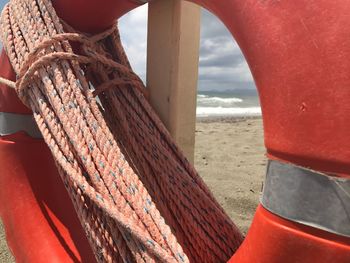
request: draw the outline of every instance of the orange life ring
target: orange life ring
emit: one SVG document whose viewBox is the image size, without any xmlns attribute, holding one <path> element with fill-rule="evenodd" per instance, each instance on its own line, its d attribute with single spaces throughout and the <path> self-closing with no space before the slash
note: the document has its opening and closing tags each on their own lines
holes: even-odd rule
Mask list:
<svg viewBox="0 0 350 263">
<path fill-rule="evenodd" d="M 218 16 L 226 25 L 239 44 L 248 62 L 259 91 L 264 121 L 265 143 L 269 159 L 309 168 L 341 178 L 345 181 L 350 179 L 350 141 L 345 138 L 350 134 L 350 45 L 349 45 L 350 21 L 348 15 L 350 13 L 350 4 L 344 0 L 327 1 L 327 0 L 310 1 L 310 0 L 278 1 L 278 0 L 248 0 L 243 2 L 238 0 L 226 0 L 227 1 L 203 0 L 192 1 L 203 6 Z M 72 216 L 74 213 L 63 187 L 59 192 L 66 201 L 54 200 L 54 210 L 50 210 L 45 215 L 38 201 L 47 200 L 50 204 L 49 193 L 42 193 L 40 189 L 35 192 L 30 188 L 33 186 L 26 176 L 30 172 L 35 173 L 35 164 L 30 160 L 19 159 L 25 156 L 19 154 L 17 150 L 26 152 L 26 146 L 20 143 L 23 138 L 18 134 L 0 140 L 0 167 L 8 167 L 10 171 L 15 163 L 18 170 L 16 172 L 0 177 L 0 185 L 12 186 L 0 192 L 0 203 L 3 204 L 9 195 L 13 199 L 1 207 L 0 211 L 8 233 L 11 248 L 19 261 L 40 262 L 40 259 L 57 258 L 57 261 L 69 262 L 71 253 L 79 260 L 84 256 L 90 258 L 87 245 L 76 219 Z M 275 215 L 262 206 L 259 206 L 245 242 L 229 262 L 350 262 L 350 237 L 304 225 Z M 54 1 L 59 15 L 70 24 L 76 26 L 79 30 L 96 32 L 109 27 L 116 18 L 139 5 L 136 2 L 107 0 L 102 8 L 98 0 L 83 1 L 69 1 L 67 0 Z M 52 243 L 40 244 L 43 248 L 51 247 L 52 251 L 35 252 L 33 248 L 39 247 L 31 244 L 31 237 L 25 235 L 25 228 L 21 236 L 16 236 L 18 231 L 12 232 L 13 222 L 20 222 L 16 220 L 25 220 L 22 213 L 24 208 L 32 207 L 35 213 L 35 220 L 43 218 L 48 214 L 59 229 L 50 229 L 48 224 L 43 221 L 34 221 L 33 214 L 27 218 L 32 218 L 33 222 L 29 222 L 35 228 L 35 222 L 41 222 L 39 228 L 46 237 L 49 232 L 52 234 Z M 18 104 L 14 95 L 1 85 L 2 97 L 0 98 L 1 111 L 13 112 L 12 106 L 6 105 L 1 101 L 14 101 L 18 105 L 19 113 L 29 113 Z M 32 142 L 33 149 L 40 150 L 40 161 L 46 160 L 47 171 L 55 171 L 51 158 L 43 143 Z M 4 77 L 14 77 L 3 54 L 1 72 Z M 66 230 L 67 228 L 76 230 L 77 238 L 69 237 Z M 20 194 L 14 194 L 10 189 L 22 185 Z M 60 245 L 54 231 L 58 230 L 64 241 Z M 46 184 L 53 185 L 60 180 L 56 178 Z M 10 240 L 22 240 L 21 247 Z M 15 208 L 11 213 L 6 213 L 6 209 Z M 13 152 L 13 156 L 4 153 Z M 24 255 L 24 251 L 31 254 Z M 67 251 L 64 246 L 70 247 Z"/>
</svg>

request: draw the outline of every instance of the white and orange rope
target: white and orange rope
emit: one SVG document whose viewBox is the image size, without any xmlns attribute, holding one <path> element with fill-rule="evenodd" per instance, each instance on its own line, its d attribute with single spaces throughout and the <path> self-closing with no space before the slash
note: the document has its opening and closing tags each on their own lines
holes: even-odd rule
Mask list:
<svg viewBox="0 0 350 263">
<path fill-rule="evenodd" d="M 7 54 L 18 77 L 16 84 L 0 78 L 2 83 L 15 87 L 21 100 L 32 109 L 36 121 L 42 134 L 54 157 L 62 179 L 70 195 L 82 225 L 99 262 L 226 262 L 242 242 L 243 237 L 216 201 L 206 186 L 175 144 L 145 98 L 145 89 L 141 81 L 132 71 L 120 42 L 118 31 L 116 27 L 95 36 L 88 36 L 78 32 L 67 32 L 73 28 L 62 24 L 49 0 L 11 0 L 3 10 L 1 18 L 1 37 Z"/>
</svg>

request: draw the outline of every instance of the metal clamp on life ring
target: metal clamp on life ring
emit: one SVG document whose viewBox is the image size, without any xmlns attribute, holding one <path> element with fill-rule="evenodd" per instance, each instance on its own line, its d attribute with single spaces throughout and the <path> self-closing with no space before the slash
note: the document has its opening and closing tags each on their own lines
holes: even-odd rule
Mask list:
<svg viewBox="0 0 350 263">
<path fill-rule="evenodd" d="M 279 161 L 269 160 L 267 169 L 267 173 L 261 202 L 264 208 L 277 215 L 286 219 L 316 228 L 340 235 L 350 237 L 350 179 L 331 176 L 305 168 L 288 163 L 283 163 Z"/>
<path fill-rule="evenodd" d="M 13 113 L 4 112 L 0 112 L 0 136 L 4 136 L 14 134 L 21 131 L 25 132 L 28 135 L 34 138 L 42 138 L 42 136 L 34 120 L 32 115 L 17 114 Z"/>
</svg>

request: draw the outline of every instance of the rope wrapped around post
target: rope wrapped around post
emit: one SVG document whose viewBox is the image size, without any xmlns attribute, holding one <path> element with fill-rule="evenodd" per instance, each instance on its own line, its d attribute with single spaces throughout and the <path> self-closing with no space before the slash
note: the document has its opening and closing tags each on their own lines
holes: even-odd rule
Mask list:
<svg viewBox="0 0 350 263">
<path fill-rule="evenodd" d="M 68 25 L 64 25 L 57 16 L 50 0 L 11 0 L 3 10 L 1 18 L 1 36 L 5 49 L 18 78 L 15 84 L 2 79 L 1 82 L 15 88 L 21 100 L 32 110 L 39 128 L 54 157 L 62 179 L 69 193 L 83 227 L 99 262 L 226 262 L 242 242 L 243 237 L 212 195 L 202 180 L 180 151 L 165 128 L 148 103 L 143 83 L 132 70 L 120 42 L 118 31 L 116 27 L 95 36 L 88 36 L 79 32 L 65 32 L 64 28 L 73 31 Z"/>
</svg>

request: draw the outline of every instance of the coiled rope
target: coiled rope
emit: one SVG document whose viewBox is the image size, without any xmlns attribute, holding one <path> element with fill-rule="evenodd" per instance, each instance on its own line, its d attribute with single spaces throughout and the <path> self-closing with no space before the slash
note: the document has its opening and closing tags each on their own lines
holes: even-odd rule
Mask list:
<svg viewBox="0 0 350 263">
<path fill-rule="evenodd" d="M 49 0 L 12 0 L 4 8 L 1 18 L 1 36 L 5 50 L 18 77 L 16 84 L 5 80 L 0 81 L 17 89 L 18 97 L 32 109 L 35 119 L 44 138 L 53 155 L 61 177 L 71 198 L 79 218 L 98 261 L 105 262 L 226 262 L 242 242 L 243 237 L 214 198 L 206 186 L 175 144 L 145 98 L 145 88 L 142 82 L 132 71 L 120 42 L 119 34 L 116 27 L 93 37 L 74 31 L 71 27 L 61 22 Z"/>
</svg>

